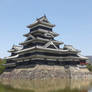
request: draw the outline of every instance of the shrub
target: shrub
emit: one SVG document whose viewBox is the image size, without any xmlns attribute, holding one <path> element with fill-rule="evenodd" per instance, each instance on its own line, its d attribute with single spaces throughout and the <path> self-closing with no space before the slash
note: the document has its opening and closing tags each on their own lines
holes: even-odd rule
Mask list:
<svg viewBox="0 0 92 92">
<path fill-rule="evenodd" d="M 6 66 L 3 66 L 4 63 L 5 65 L 6 61 L 5 59 L 0 59 L 0 74 L 4 71 L 5 67 Z"/>
<path fill-rule="evenodd" d="M 87 65 L 88 70 L 92 72 L 92 65 L 90 64 Z"/>
</svg>

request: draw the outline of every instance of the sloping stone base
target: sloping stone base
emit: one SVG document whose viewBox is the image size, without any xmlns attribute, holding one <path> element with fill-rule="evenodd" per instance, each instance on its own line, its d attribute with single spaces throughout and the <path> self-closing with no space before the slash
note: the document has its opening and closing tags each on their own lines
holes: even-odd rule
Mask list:
<svg viewBox="0 0 92 92">
<path fill-rule="evenodd" d="M 66 69 L 64 66 L 59 66 L 53 65 L 55 66 L 47 65 L 37 65 L 33 67 L 20 67 L 10 71 L 6 71 L 2 74 L 0 76 L 1 79 L 5 79 L 3 78 L 10 79 L 30 79 L 28 80 L 37 79 L 41 79 L 56 78 L 82 78 L 91 79 L 92 77 L 92 73 L 88 71 L 88 70 L 87 68 L 83 69 L 79 69 L 76 67 L 72 66 Z"/>
</svg>

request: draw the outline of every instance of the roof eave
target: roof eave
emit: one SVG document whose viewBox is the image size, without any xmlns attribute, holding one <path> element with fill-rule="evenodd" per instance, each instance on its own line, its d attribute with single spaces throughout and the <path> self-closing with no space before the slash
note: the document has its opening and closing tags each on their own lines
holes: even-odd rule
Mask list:
<svg viewBox="0 0 92 92">
<path fill-rule="evenodd" d="M 56 27 L 54 26 L 56 25 L 52 24 L 45 23 L 38 21 L 36 23 L 28 25 L 27 28 L 31 28 L 36 25 L 38 24 L 42 24 L 50 27 Z"/>
</svg>

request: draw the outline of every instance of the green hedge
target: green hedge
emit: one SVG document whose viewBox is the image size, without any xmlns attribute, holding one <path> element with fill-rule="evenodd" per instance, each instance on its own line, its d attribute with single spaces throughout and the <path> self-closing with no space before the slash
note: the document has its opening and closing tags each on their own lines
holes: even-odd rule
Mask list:
<svg viewBox="0 0 92 92">
<path fill-rule="evenodd" d="M 90 64 L 87 65 L 88 70 L 92 72 L 92 65 Z"/>
<path fill-rule="evenodd" d="M 6 66 L 3 66 L 4 63 L 5 65 L 6 61 L 5 59 L 0 59 L 0 74 L 4 71 L 5 67 Z"/>
</svg>

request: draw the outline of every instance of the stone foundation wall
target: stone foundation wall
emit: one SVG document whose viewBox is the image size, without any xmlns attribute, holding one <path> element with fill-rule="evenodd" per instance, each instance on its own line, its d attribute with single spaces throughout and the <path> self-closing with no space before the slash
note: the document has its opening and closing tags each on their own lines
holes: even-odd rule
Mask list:
<svg viewBox="0 0 92 92">
<path fill-rule="evenodd" d="M 15 69 L 11 71 L 7 71 L 6 73 L 6 71 L 2 74 L 0 76 L 1 79 L 5 79 L 3 78 L 10 79 L 31 79 L 29 80 L 36 79 L 41 79 L 56 78 L 63 78 L 61 79 L 66 78 L 72 78 L 76 79 L 77 78 L 81 78 L 92 79 L 92 73 L 87 70 L 89 69 L 77 69 L 77 67 L 70 67 L 67 69 L 63 66 L 56 66 L 42 65 L 37 65 L 34 67 L 27 67 L 29 68 L 23 67 L 25 68 L 20 67 Z"/>
</svg>

